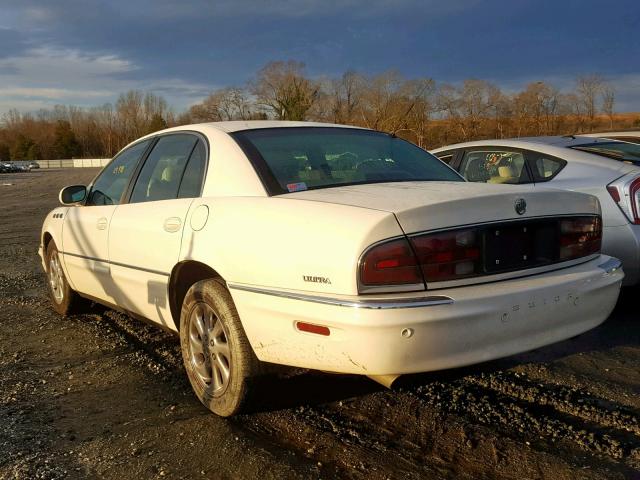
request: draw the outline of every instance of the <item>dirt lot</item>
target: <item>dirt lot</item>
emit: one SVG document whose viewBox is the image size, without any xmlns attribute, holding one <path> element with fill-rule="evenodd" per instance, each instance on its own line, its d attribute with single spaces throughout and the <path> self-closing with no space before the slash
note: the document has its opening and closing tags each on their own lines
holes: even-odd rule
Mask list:
<svg viewBox="0 0 640 480">
<path fill-rule="evenodd" d="M 391 392 L 366 379 L 294 370 L 258 387 L 253 412 L 226 421 L 208 413 L 191 392 L 181 362 L 178 341 L 169 334 L 97 305 L 88 313 L 63 319 L 49 309 L 44 279 L 36 252 L 41 223 L 47 211 L 57 204 L 57 191 L 65 184 L 89 182 L 96 170 L 76 169 L 0 176 L 0 478 L 371 478 L 550 478 L 640 478 L 640 320 L 636 304 L 639 290 L 625 291 L 613 316 L 599 328 L 581 336 L 544 349 L 467 369 L 404 378 Z"/>
</svg>

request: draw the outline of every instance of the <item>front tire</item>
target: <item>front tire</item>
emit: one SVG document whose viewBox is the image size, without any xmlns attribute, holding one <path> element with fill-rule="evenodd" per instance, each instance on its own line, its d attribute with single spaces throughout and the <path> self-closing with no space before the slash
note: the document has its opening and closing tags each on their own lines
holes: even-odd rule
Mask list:
<svg viewBox="0 0 640 480">
<path fill-rule="evenodd" d="M 248 341 L 229 291 L 221 281 L 214 279 L 199 281 L 191 287 L 185 297 L 181 311 L 180 328 L 181 350 L 186 371 L 193 389 L 200 401 L 212 412 L 223 417 L 228 417 L 240 412 L 245 405 L 248 397 L 252 379 L 259 374 L 260 364 Z"/>
<path fill-rule="evenodd" d="M 46 251 L 46 273 L 48 282 L 48 290 L 53 309 L 62 316 L 66 316 L 74 311 L 78 305 L 82 300 L 74 290 L 70 286 L 64 274 L 61 264 L 60 256 L 55 242 L 51 240 L 48 245 Z"/>
</svg>

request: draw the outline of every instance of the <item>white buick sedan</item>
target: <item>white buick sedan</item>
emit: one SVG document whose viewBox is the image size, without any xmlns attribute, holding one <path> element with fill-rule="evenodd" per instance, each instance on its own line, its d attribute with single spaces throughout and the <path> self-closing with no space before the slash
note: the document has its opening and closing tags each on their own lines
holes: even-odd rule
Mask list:
<svg viewBox="0 0 640 480">
<path fill-rule="evenodd" d="M 55 310 L 64 315 L 85 298 L 105 304 L 178 332 L 186 370 L 195 392 L 204 405 L 223 417 L 237 413 L 244 405 L 252 378 L 264 371 L 264 362 L 369 376 L 385 384 L 401 374 L 456 367 L 518 353 L 574 336 L 603 323 L 615 306 L 623 277 L 618 260 L 600 254 L 602 227 L 598 199 L 582 193 L 467 183 L 451 168 L 423 150 L 390 134 L 329 124 L 263 121 L 210 123 L 173 128 L 144 137 L 123 149 L 89 186 L 71 185 L 60 192 L 61 207 L 54 209 L 44 221 L 40 250 Z"/>
</svg>

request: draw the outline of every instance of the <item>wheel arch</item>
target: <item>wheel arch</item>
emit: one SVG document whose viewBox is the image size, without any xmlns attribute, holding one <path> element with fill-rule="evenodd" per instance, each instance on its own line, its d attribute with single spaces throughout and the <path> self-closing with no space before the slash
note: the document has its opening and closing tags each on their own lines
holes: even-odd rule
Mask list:
<svg viewBox="0 0 640 480">
<path fill-rule="evenodd" d="M 43 252 L 46 253 L 49 243 L 53 240 L 53 236 L 49 231 L 45 231 L 42 236 L 42 242 Z"/>
<path fill-rule="evenodd" d="M 168 292 L 170 311 L 176 327 L 180 331 L 180 314 L 184 297 L 191 286 L 199 281 L 207 279 L 219 279 L 224 281 L 224 279 L 215 269 L 204 263 L 193 260 L 189 260 L 178 263 L 172 270 L 168 285 Z"/>
</svg>

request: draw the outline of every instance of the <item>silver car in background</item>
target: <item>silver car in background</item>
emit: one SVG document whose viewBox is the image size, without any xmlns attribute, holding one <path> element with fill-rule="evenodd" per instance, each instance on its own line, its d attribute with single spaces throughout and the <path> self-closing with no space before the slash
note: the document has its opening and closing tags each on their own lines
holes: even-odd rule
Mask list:
<svg viewBox="0 0 640 480">
<path fill-rule="evenodd" d="M 529 184 L 533 190 L 538 185 L 587 193 L 597 196 L 601 204 L 603 221 L 604 222 L 602 252 L 621 259 L 626 273 L 624 285 L 634 285 L 640 283 L 640 145 L 615 140 L 572 135 L 563 136 L 474 141 L 434 149 L 432 153 L 455 169 L 469 181 L 490 183 Z"/>
<path fill-rule="evenodd" d="M 606 139 L 618 140 L 633 143 L 640 144 L 640 130 L 629 130 L 627 131 L 621 131 L 603 132 L 584 134 L 580 134 L 580 136 L 591 137 L 596 137 Z"/>
</svg>

